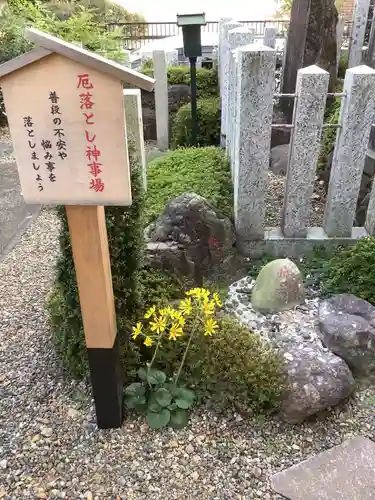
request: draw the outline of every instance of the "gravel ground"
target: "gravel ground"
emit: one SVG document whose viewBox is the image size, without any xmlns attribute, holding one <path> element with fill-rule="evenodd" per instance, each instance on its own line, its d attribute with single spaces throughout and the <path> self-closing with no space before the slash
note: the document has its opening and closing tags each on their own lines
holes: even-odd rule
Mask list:
<svg viewBox="0 0 375 500">
<path fill-rule="evenodd" d="M 258 415 L 244 417 L 232 412 L 217 415 L 205 410 L 195 410 L 189 426 L 181 431 L 150 431 L 143 421 L 129 414 L 120 430 L 96 431 L 93 406 L 88 387 L 83 383 L 71 382 L 64 374 L 54 354 L 45 309 L 45 297 L 50 289 L 54 274 L 54 264 L 58 251 L 58 219 L 53 209 L 43 210 L 24 235 L 19 243 L 0 265 L 0 499 L 8 499 L 104 499 L 167 500 L 172 499 L 249 500 L 253 499 L 274 500 L 278 497 L 270 491 L 269 480 L 272 474 L 359 433 L 374 439 L 375 413 L 375 390 L 361 389 L 355 399 L 301 426 L 286 425 L 274 417 Z"/>
<path fill-rule="evenodd" d="M 5 127 L 0 129 L 0 164 L 15 161 L 15 158 L 12 151 L 12 143 L 8 127 Z"/>
</svg>

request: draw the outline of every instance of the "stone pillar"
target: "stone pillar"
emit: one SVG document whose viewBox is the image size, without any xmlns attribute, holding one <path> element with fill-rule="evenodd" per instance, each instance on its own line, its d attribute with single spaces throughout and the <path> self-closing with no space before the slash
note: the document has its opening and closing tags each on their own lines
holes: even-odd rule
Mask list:
<svg viewBox="0 0 375 500">
<path fill-rule="evenodd" d="M 287 46 L 285 60 L 285 68 L 283 72 L 282 93 L 294 93 L 298 69 L 312 65 L 316 65 L 329 72 L 331 77 L 329 88 L 333 91 L 335 85 L 337 62 L 336 28 L 338 17 L 335 0 L 293 0 L 290 24 L 289 23 Z M 284 112 L 290 121 L 293 111 L 292 103 L 287 99 L 282 99 L 281 103 Z"/>
<path fill-rule="evenodd" d="M 228 35 L 229 31 L 243 25 L 235 21 L 231 21 L 224 24 L 222 28 L 222 49 L 220 57 L 221 71 L 221 82 L 220 86 L 221 104 L 221 146 L 225 148 L 226 142 L 226 130 L 227 108 L 229 80 L 229 60 L 230 52 L 229 48 Z"/>
<path fill-rule="evenodd" d="M 375 105 L 375 71 L 367 66 L 360 66 L 347 70 L 343 90 L 346 95 L 342 100 L 339 121 L 341 128 L 338 132 L 334 151 L 324 219 L 324 230 L 329 237 L 351 237 L 352 228 L 364 165 Z"/>
<path fill-rule="evenodd" d="M 353 14 L 353 20 L 352 29 L 349 47 L 349 54 L 348 67 L 351 68 L 360 65 L 362 60 L 362 49 L 364 42 L 365 35 L 369 12 L 370 0 L 356 0 L 354 9 Z"/>
<path fill-rule="evenodd" d="M 375 68 L 375 7 L 374 9 L 371 26 L 368 49 L 367 54 L 367 63 L 370 67 Z"/>
<path fill-rule="evenodd" d="M 157 147 L 161 150 L 167 150 L 169 145 L 169 121 L 168 98 L 167 68 L 165 51 L 161 50 L 155 50 L 153 53 L 153 60 L 155 84 L 155 106 L 156 118 L 157 140 Z"/>
<path fill-rule="evenodd" d="M 147 170 L 144 144 L 143 123 L 142 114 L 141 93 L 140 89 L 124 89 L 123 93 L 124 95 L 124 101 L 127 135 L 129 144 L 133 145 L 135 149 L 134 153 L 138 163 L 141 168 L 143 184 L 145 191 L 147 188 Z"/>
<path fill-rule="evenodd" d="M 219 49 L 215 47 L 212 52 L 212 65 L 213 69 L 217 69 L 218 67 L 218 63 Z"/>
<path fill-rule="evenodd" d="M 232 20 L 232 18 L 220 18 L 219 21 L 219 27 L 218 25 L 219 32 L 218 53 L 217 62 L 218 60 L 218 67 L 219 69 L 218 74 L 219 84 L 221 83 L 222 61 L 222 53 L 224 45 L 224 37 L 223 39 L 224 34 L 223 25 Z"/>
<path fill-rule="evenodd" d="M 264 32 L 264 36 L 263 43 L 264 45 L 273 48 L 277 47 L 276 46 L 276 35 L 277 31 L 276 28 L 272 27 L 267 27 L 266 25 Z"/>
<path fill-rule="evenodd" d="M 284 236 L 292 238 L 300 238 L 306 236 L 309 223 L 310 210 L 316 172 L 316 166 L 319 155 L 322 129 L 329 79 L 329 73 L 316 66 L 312 66 L 298 70 L 297 74 L 295 107 L 293 120 L 294 126 L 292 133 L 289 154 L 289 159 L 287 171 L 284 203 L 281 224 Z"/>
<path fill-rule="evenodd" d="M 262 239 L 264 235 L 265 197 L 267 186 L 270 148 L 273 101 L 275 82 L 276 50 L 257 44 L 251 44 L 237 50 L 238 60 L 238 70 L 235 150 L 237 167 L 234 173 L 234 205 L 235 225 L 240 241 Z"/>
<path fill-rule="evenodd" d="M 178 66 L 178 50 L 172 50 L 167 52 L 166 53 L 166 63 L 168 67 L 173 66 Z"/>
<path fill-rule="evenodd" d="M 336 27 L 336 32 L 337 52 L 337 60 L 336 75 L 338 72 L 341 54 L 343 37 L 344 33 L 345 23 L 344 17 L 340 16 Z"/>
<path fill-rule="evenodd" d="M 231 157 L 231 150 L 233 139 L 235 115 L 236 69 L 235 55 L 233 52 L 236 48 L 253 43 L 254 37 L 253 30 L 245 27 L 240 27 L 229 31 L 228 34 L 229 61 L 228 84 L 227 104 L 226 106 L 227 112 L 225 130 L 226 128 L 226 150 L 229 157 Z M 231 161 L 232 175 L 233 173 L 233 161 Z"/>
</svg>

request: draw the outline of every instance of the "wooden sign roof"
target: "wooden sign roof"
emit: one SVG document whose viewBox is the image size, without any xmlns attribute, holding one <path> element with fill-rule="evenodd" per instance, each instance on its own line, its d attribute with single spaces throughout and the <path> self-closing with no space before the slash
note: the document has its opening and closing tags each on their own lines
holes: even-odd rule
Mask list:
<svg viewBox="0 0 375 500">
<path fill-rule="evenodd" d="M 56 53 L 101 72 L 110 74 L 120 80 L 145 90 L 152 91 L 156 80 L 99 55 L 50 35 L 34 28 L 26 28 L 25 34 L 28 39 L 36 44 L 38 48 L 11 60 L 0 65 L 0 78 L 53 53 Z"/>
</svg>

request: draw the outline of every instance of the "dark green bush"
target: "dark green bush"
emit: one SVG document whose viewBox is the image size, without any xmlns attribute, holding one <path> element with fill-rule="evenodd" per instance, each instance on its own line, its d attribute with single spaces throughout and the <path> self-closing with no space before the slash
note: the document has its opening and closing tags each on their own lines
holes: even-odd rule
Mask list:
<svg viewBox="0 0 375 500">
<path fill-rule="evenodd" d="M 218 79 L 217 69 L 198 68 L 196 71 L 197 87 L 197 94 L 198 98 L 205 98 L 217 96 L 219 95 Z M 182 85 L 180 84 L 190 85 L 190 68 L 186 66 L 167 67 L 168 83 L 170 85 Z M 152 61 L 150 60 L 143 65 L 141 72 L 148 76 L 153 76 L 153 70 Z"/>
<path fill-rule="evenodd" d="M 219 145 L 220 141 L 220 119 L 221 115 L 220 108 L 220 101 L 218 97 L 203 99 L 198 99 L 197 104 L 197 118 L 198 124 L 197 145 L 202 146 Z M 181 146 L 188 146 L 192 145 L 192 124 L 191 105 L 188 103 L 179 108 L 174 118 L 172 128 L 172 147 L 175 148 Z"/>
<path fill-rule="evenodd" d="M 214 206 L 226 215 L 231 216 L 233 207 L 232 188 L 229 166 L 224 154 L 219 148 L 208 147 L 204 148 L 189 148 L 176 150 L 153 160 L 148 167 L 148 187 L 146 199 L 146 223 L 150 222 L 160 215 L 165 205 L 169 200 L 182 194 L 187 191 L 194 192 L 206 198 Z"/>
<path fill-rule="evenodd" d="M 323 130 L 322 136 L 320 152 L 317 165 L 318 171 L 324 170 L 327 163 L 327 158 L 334 148 L 337 132 L 337 128 L 327 128 Z M 341 99 L 336 99 L 330 104 L 327 114 L 326 112 L 325 123 L 336 124 L 338 123 L 340 111 L 341 103 Z"/>
<path fill-rule="evenodd" d="M 132 343 L 128 342 L 132 325 L 136 322 L 139 312 L 143 307 L 142 298 L 140 292 L 140 278 L 143 249 L 143 209 L 144 199 L 139 167 L 132 162 L 132 186 L 133 204 L 129 207 L 106 207 L 106 218 L 115 302 L 118 331 L 122 354 L 126 360 L 124 364 L 126 378 L 133 375 L 133 369 L 138 362 L 139 354 Z M 61 255 L 57 265 L 57 278 L 53 289 L 48 301 L 48 306 L 55 344 L 64 364 L 74 376 L 80 377 L 85 375 L 87 370 L 87 361 L 80 307 L 70 239 L 64 207 L 60 207 L 59 212 L 62 223 L 62 227 L 60 239 Z"/>
<path fill-rule="evenodd" d="M 351 293 L 375 305 L 375 237 L 361 239 L 352 247 L 343 248 L 335 252 L 332 258 L 327 262 L 327 275 L 323 285 L 324 290 L 329 293 Z"/>
<path fill-rule="evenodd" d="M 347 69 L 348 69 L 348 53 L 347 53 L 345 54 L 344 54 L 340 57 L 338 71 L 338 78 L 343 79 L 345 78 L 345 74 Z"/>
<path fill-rule="evenodd" d="M 252 408 L 257 409 L 265 408 L 270 409 L 279 408 L 280 396 L 284 386 L 284 375 L 283 360 L 271 345 L 261 340 L 258 334 L 252 333 L 235 319 L 225 316 L 219 323 L 220 327 L 218 331 L 210 337 L 199 336 L 193 339 L 187 359 L 184 371 L 184 377 L 189 387 L 194 387 L 201 399 L 213 401 L 217 406 L 224 407 L 233 405 L 240 409 Z M 187 342 L 182 339 L 175 343 L 168 343 L 157 359 L 160 369 L 176 369 Z"/>
</svg>

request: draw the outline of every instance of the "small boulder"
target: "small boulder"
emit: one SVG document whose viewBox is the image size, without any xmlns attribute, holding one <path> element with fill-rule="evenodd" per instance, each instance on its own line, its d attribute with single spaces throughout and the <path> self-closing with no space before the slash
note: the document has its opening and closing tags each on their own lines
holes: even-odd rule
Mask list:
<svg viewBox="0 0 375 500">
<path fill-rule="evenodd" d="M 304 302 L 304 289 L 302 276 L 298 268 L 293 262 L 288 259 L 278 259 L 269 263 L 262 268 L 257 278 L 253 288 L 251 301 L 254 309 L 263 312 L 277 312 L 290 309 Z"/>
<path fill-rule="evenodd" d="M 320 411 L 336 405 L 342 400 L 350 396 L 354 389 L 354 380 L 350 370 L 346 363 L 340 358 L 328 351 L 324 351 L 316 345 L 291 343 L 283 347 L 282 352 L 284 357 L 287 376 L 287 388 L 282 396 L 281 413 L 284 419 L 291 423 L 298 423 Z"/>
<path fill-rule="evenodd" d="M 284 144 L 282 145 L 276 146 L 271 149 L 270 158 L 270 171 L 277 175 L 285 175 L 287 171 L 288 162 L 289 154 L 289 144 Z"/>
<path fill-rule="evenodd" d="M 147 253 L 149 264 L 153 267 L 166 269 L 179 277 L 191 277 L 197 285 L 201 284 L 202 278 L 212 275 L 225 268 L 230 269 L 235 261 L 236 253 L 234 247 L 235 237 L 234 228 L 229 218 L 223 215 L 218 211 L 204 198 L 194 193 L 185 193 L 170 201 L 166 206 L 163 213 L 146 229 Z"/>
<path fill-rule="evenodd" d="M 346 361 L 350 367 L 363 374 L 375 373 L 375 307 L 366 301 L 350 294 L 339 294 L 329 299 L 322 301 L 319 306 L 319 325 L 321 338 L 325 345 L 334 353 Z"/>
</svg>

